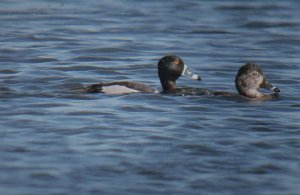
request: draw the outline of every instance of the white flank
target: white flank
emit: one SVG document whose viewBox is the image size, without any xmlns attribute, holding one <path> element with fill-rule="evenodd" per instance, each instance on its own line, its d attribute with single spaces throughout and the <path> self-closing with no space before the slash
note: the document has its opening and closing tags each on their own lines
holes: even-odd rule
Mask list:
<svg viewBox="0 0 300 195">
<path fill-rule="evenodd" d="M 136 93 L 140 91 L 133 89 L 132 89 L 125 86 L 117 85 L 113 85 L 109 86 L 103 86 L 102 88 L 102 92 L 106 93 L 107 94 L 121 94 L 132 93 Z"/>
</svg>

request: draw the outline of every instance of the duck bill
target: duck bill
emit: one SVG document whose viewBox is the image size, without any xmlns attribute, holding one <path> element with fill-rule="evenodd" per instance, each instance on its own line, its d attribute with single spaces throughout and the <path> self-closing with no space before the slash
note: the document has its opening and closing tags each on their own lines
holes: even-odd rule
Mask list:
<svg viewBox="0 0 300 195">
<path fill-rule="evenodd" d="M 259 86 L 262 88 L 264 88 L 277 93 L 280 92 L 279 88 L 275 87 L 265 79 L 264 79 L 262 84 Z"/>
<path fill-rule="evenodd" d="M 195 80 L 201 80 L 201 77 L 197 75 L 192 73 L 187 66 L 188 65 L 184 65 L 184 67 L 183 71 L 181 75 L 184 76 L 188 77 Z"/>
</svg>

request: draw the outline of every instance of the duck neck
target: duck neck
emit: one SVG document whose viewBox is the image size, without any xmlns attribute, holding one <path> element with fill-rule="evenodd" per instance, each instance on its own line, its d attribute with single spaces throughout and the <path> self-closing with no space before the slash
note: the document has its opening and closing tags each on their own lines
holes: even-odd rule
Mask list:
<svg viewBox="0 0 300 195">
<path fill-rule="evenodd" d="M 250 89 L 252 90 L 243 90 L 239 91 L 240 94 L 249 98 L 254 99 L 260 98 L 264 96 L 264 95 L 255 89 Z"/>
<path fill-rule="evenodd" d="M 235 80 L 236 86 L 237 91 L 238 89 L 239 94 L 248 98 L 253 99 L 259 98 L 263 96 L 263 94 L 258 91 L 256 86 L 254 85 L 248 80 L 244 78 L 236 78 L 236 82 Z"/>
<path fill-rule="evenodd" d="M 174 81 L 161 81 L 162 86 L 164 91 L 167 92 L 172 92 L 176 91 L 176 82 Z"/>
</svg>

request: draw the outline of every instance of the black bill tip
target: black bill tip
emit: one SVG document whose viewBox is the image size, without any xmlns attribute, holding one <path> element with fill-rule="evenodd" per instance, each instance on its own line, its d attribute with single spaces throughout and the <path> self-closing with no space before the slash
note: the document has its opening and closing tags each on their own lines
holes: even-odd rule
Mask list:
<svg viewBox="0 0 300 195">
<path fill-rule="evenodd" d="M 275 87 L 276 88 L 272 90 L 277 93 L 280 92 L 280 89 Z"/>
</svg>

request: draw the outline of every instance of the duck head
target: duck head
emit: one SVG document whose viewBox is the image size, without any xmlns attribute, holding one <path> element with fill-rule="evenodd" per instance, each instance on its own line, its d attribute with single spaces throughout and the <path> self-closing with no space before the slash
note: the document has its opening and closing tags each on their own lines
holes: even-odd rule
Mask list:
<svg viewBox="0 0 300 195">
<path fill-rule="evenodd" d="M 255 99 L 264 96 L 261 92 L 258 91 L 259 88 L 264 88 L 272 91 L 276 93 L 280 92 L 280 90 L 276 87 L 272 86 L 272 84 L 268 82 L 264 75 L 263 74 L 261 67 L 254 63 L 247 63 L 247 64 L 239 68 L 235 81 L 236 87 L 239 93 L 240 94 L 249 98 Z"/>
<path fill-rule="evenodd" d="M 182 75 L 190 78 L 196 80 L 201 80 L 201 78 L 197 75 L 192 73 L 184 63 L 182 59 L 180 57 L 173 55 L 169 55 L 171 56 L 166 56 L 160 59 L 158 63 L 158 73 L 160 80 L 162 86 L 164 91 L 175 91 L 176 89 L 176 80 Z"/>
</svg>

